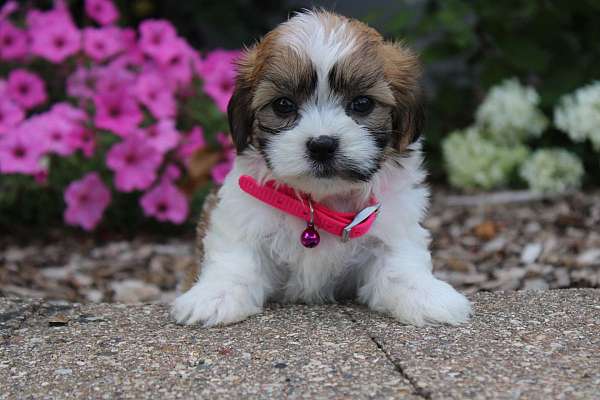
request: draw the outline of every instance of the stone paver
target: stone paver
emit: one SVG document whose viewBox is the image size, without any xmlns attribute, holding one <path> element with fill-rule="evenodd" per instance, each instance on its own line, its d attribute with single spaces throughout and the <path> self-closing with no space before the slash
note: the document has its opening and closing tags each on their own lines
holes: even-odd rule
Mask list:
<svg viewBox="0 0 600 400">
<path fill-rule="evenodd" d="M 401 325 L 392 319 L 353 305 L 327 306 L 271 306 L 265 313 L 233 326 L 207 329 L 178 326 L 169 321 L 167 309 L 160 305 L 60 305 L 0 298 L 0 328 L 3 335 L 0 350 L 0 399 L 27 398 L 393 398 L 495 398 L 527 399 L 572 398 L 600 399 L 600 290 L 559 290 L 540 292 L 483 293 L 473 297 L 476 315 L 471 323 L 460 327 L 434 327 L 418 328 Z"/>
</svg>

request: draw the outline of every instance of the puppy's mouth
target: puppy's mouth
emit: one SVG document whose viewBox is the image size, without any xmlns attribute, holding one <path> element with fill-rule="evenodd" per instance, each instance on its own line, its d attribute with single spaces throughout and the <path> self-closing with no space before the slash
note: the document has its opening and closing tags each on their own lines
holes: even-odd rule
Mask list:
<svg viewBox="0 0 600 400">
<path fill-rule="evenodd" d="M 325 161 L 312 161 L 309 175 L 314 178 L 327 180 L 328 179 L 340 179 L 352 182 L 365 182 L 369 181 L 378 168 L 363 169 L 351 161 L 342 157 L 337 157 L 333 159 Z"/>
</svg>

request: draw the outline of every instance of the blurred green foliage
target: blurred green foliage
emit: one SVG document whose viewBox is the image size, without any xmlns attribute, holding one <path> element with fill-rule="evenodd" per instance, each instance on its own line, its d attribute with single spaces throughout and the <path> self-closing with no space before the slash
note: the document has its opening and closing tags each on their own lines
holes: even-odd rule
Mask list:
<svg viewBox="0 0 600 400">
<path fill-rule="evenodd" d="M 426 138 L 426 147 L 433 177 L 438 179 L 443 178 L 440 147 L 442 137 L 452 130 L 470 125 L 473 120 L 474 111 L 489 88 L 506 78 L 515 77 L 537 89 L 541 97 L 541 108 L 550 117 L 559 97 L 600 77 L 600 1 L 594 0 L 571 1 L 563 0 L 523 1 L 516 0 L 494 1 L 427 0 L 420 2 L 407 2 L 406 8 L 388 21 L 385 29 L 392 37 L 401 38 L 420 52 L 426 70 L 425 81 L 429 99 Z M 569 143 L 564 134 L 555 131 L 551 136 L 546 135 L 538 145 L 569 146 L 581 156 L 586 164 L 597 163 L 597 157 L 586 148 Z"/>
</svg>

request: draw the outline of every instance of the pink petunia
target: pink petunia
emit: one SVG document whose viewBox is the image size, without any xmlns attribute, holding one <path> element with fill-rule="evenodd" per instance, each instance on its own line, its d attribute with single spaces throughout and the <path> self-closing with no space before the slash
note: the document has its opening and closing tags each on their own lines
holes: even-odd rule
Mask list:
<svg viewBox="0 0 600 400">
<path fill-rule="evenodd" d="M 111 195 L 110 191 L 96 172 L 91 172 L 79 180 L 71 182 L 64 192 L 64 199 L 67 205 L 67 208 L 64 213 L 64 219 L 68 224 L 73 225 L 80 226 L 84 229 L 90 231 L 94 229 L 101 220 L 104 212 L 111 200 Z"/>
<path fill-rule="evenodd" d="M 87 119 L 87 115 L 85 111 L 79 108 L 75 107 L 68 103 L 64 102 L 58 102 L 53 105 L 50 111 L 54 113 L 63 117 L 72 122 L 81 123 Z"/>
<path fill-rule="evenodd" d="M 0 20 L 0 59 L 9 60 L 15 60 L 24 57 L 28 51 L 28 44 L 26 32 L 16 27 L 10 22 L 6 20 Z"/>
<path fill-rule="evenodd" d="M 128 192 L 138 189 L 142 190 L 147 188 L 155 181 L 157 170 L 162 161 L 162 155 L 143 139 L 136 135 L 132 135 L 121 142 L 114 145 L 109 151 L 106 158 L 106 164 L 115 174 L 115 187 L 119 190 Z"/>
<path fill-rule="evenodd" d="M 219 163 L 214 166 L 211 171 L 211 175 L 214 181 L 218 184 L 222 184 L 230 171 L 231 171 L 235 157 L 235 150 L 232 143 L 230 136 L 222 132 L 218 132 L 216 136 L 217 140 L 221 145 L 224 149 L 225 159 Z"/>
<path fill-rule="evenodd" d="M 175 97 L 165 79 L 156 73 L 149 72 L 141 74 L 138 78 L 135 88 L 135 93 L 139 101 L 148 108 L 153 115 L 157 118 L 171 118 L 175 116 L 176 112 L 176 104 Z"/>
<path fill-rule="evenodd" d="M 81 99 L 91 99 L 96 92 L 95 90 L 95 86 L 98 75 L 98 68 L 93 68 L 89 69 L 83 66 L 78 66 L 72 74 L 67 79 L 66 85 L 67 93 L 69 96 Z"/>
<path fill-rule="evenodd" d="M 63 156 L 72 155 L 77 149 L 74 145 L 74 141 L 73 137 L 82 127 L 78 124 L 57 113 L 49 112 L 37 117 L 36 130 L 36 134 L 39 135 L 39 140 L 43 143 L 45 151 Z"/>
<path fill-rule="evenodd" d="M 4 134 L 5 134 L 15 127 L 25 118 L 25 114 L 22 109 L 9 99 L 1 95 L 0 100 L 0 141 Z"/>
<path fill-rule="evenodd" d="M 31 39 L 31 53 L 44 58 L 54 63 L 59 63 L 63 61 L 68 57 L 78 52 L 81 47 L 81 34 L 73 22 L 67 10 L 55 9 L 45 12 L 41 12 L 37 10 L 32 10 L 27 13 L 27 23 L 29 27 L 29 35 Z"/>
<path fill-rule="evenodd" d="M 122 137 L 126 136 L 136 131 L 139 124 L 143 120 L 143 115 L 137 103 L 134 98 L 118 90 L 117 92 L 100 94 L 94 97 L 94 103 L 96 107 L 96 114 L 94 120 L 96 126 L 103 129 L 109 130 Z"/>
<path fill-rule="evenodd" d="M 114 94 L 117 92 L 125 94 L 129 96 L 132 91 L 135 84 L 136 77 L 134 73 L 120 66 L 111 63 L 110 66 L 98 68 L 95 72 L 96 76 L 95 91 L 100 94 Z"/>
<path fill-rule="evenodd" d="M 141 23 L 139 27 L 140 35 L 139 46 L 142 51 L 152 57 L 158 60 L 162 60 L 163 54 L 168 51 L 172 43 L 177 37 L 176 31 L 173 25 L 169 22 L 165 20 L 160 20 L 148 19 Z"/>
<path fill-rule="evenodd" d="M 117 54 L 123 50 L 122 33 L 118 27 L 110 27 L 96 28 L 85 28 L 83 31 L 83 48 L 86 54 L 94 60 L 100 62 Z"/>
<path fill-rule="evenodd" d="M 18 10 L 19 7 L 17 2 L 13 0 L 10 0 L 5 3 L 0 9 L 0 20 L 3 20 L 7 18 L 13 13 Z"/>
<path fill-rule="evenodd" d="M 71 147 L 81 151 L 87 158 L 92 157 L 96 148 L 96 142 L 95 135 L 93 131 L 84 127 L 78 127 L 69 137 L 69 144 Z"/>
<path fill-rule="evenodd" d="M 233 93 L 236 75 L 234 63 L 239 56 L 239 51 L 215 50 L 208 54 L 206 58 L 199 66 L 199 73 L 202 77 L 204 82 L 203 88 L 206 94 L 212 98 L 220 111 L 226 112 L 228 103 Z"/>
<path fill-rule="evenodd" d="M 0 142 L 0 172 L 5 173 L 17 173 L 34 175 L 43 170 L 40 159 L 44 152 L 44 148 L 36 136 L 30 134 L 19 127 L 19 129 L 14 130 L 2 140 Z"/>
<path fill-rule="evenodd" d="M 10 98 L 25 109 L 28 109 L 34 107 L 43 103 L 47 100 L 47 96 L 44 81 L 35 74 L 22 69 L 15 69 L 9 75 L 7 83 L 7 93 Z"/>
<path fill-rule="evenodd" d="M 181 172 L 179 168 L 174 164 L 169 164 L 165 169 L 164 175 L 164 179 L 167 179 L 173 181 L 179 179 L 181 176 Z"/>
<path fill-rule="evenodd" d="M 211 176 L 214 182 L 218 184 L 222 184 L 227 176 L 231 170 L 233 165 L 233 161 L 228 159 L 217 164 L 212 168 L 211 172 Z"/>
<path fill-rule="evenodd" d="M 117 21 L 119 17 L 119 13 L 117 8 L 112 1 L 108 0 L 85 0 L 85 11 L 88 16 L 96 22 L 101 25 L 109 25 Z"/>
<path fill-rule="evenodd" d="M 161 153 L 165 153 L 176 147 L 180 139 L 180 135 L 175 126 L 175 122 L 170 119 L 163 119 L 157 123 L 140 130 L 140 132 L 145 138 L 147 143 Z"/>
<path fill-rule="evenodd" d="M 165 49 L 156 57 L 165 75 L 173 85 L 182 86 L 189 85 L 193 77 L 193 60 L 192 58 L 193 50 L 185 40 L 180 38 L 176 38 L 170 42 L 169 46 Z"/>
<path fill-rule="evenodd" d="M 155 218 L 159 221 L 164 222 L 169 221 L 176 224 L 181 224 L 186 220 L 189 210 L 187 198 L 169 179 L 163 179 L 161 183 L 146 193 L 141 197 L 140 202 L 146 216 L 150 216 Z"/>
<path fill-rule="evenodd" d="M 202 127 L 196 125 L 187 135 L 183 136 L 181 140 L 180 145 L 177 150 L 177 154 L 179 158 L 186 162 L 198 151 L 206 146 L 206 143 Z"/>
</svg>

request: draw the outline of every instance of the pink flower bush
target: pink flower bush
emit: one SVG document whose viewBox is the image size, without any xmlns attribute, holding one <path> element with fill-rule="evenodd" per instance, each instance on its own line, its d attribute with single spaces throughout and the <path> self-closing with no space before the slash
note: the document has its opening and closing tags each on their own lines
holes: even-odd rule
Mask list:
<svg viewBox="0 0 600 400">
<path fill-rule="evenodd" d="M 70 184 L 65 191 L 64 198 L 67 208 L 64 214 L 64 219 L 68 224 L 81 226 L 85 230 L 92 230 L 100 221 L 104 212 L 111 200 L 111 195 L 110 191 L 102 181 L 97 173 L 93 172 L 88 174 L 81 179 Z"/>
<path fill-rule="evenodd" d="M 63 216 L 67 224 L 91 230 L 100 223 L 113 198 L 135 198 L 135 207 L 141 207 L 145 216 L 164 222 L 182 224 L 190 213 L 190 198 L 177 186 L 185 184 L 187 193 L 194 175 L 187 173 L 191 158 L 201 150 L 221 153 L 220 163 L 208 166 L 214 183 L 222 183 L 231 168 L 235 152 L 230 138 L 219 130 L 226 125 L 225 109 L 233 91 L 235 79 L 234 63 L 239 51 L 214 50 L 203 57 L 180 36 L 170 22 L 163 20 L 143 20 L 137 29 L 115 26 L 120 13 L 112 0 L 85 0 L 88 27 L 75 24 L 65 0 L 55 0 L 53 9 L 43 11 L 30 7 L 20 8 L 18 2 L 8 1 L 0 10 L 0 59 L 16 64 L 0 80 L 0 174 L 43 186 L 66 182 L 60 186 L 66 206 Z M 42 77 L 51 77 L 53 81 L 49 93 Z M 40 58 L 51 63 L 36 63 Z"/>
<path fill-rule="evenodd" d="M 22 69 L 15 69 L 9 75 L 7 83 L 7 94 L 11 99 L 24 108 L 28 109 L 44 103 L 47 99 L 44 81 L 35 74 Z"/>
</svg>

